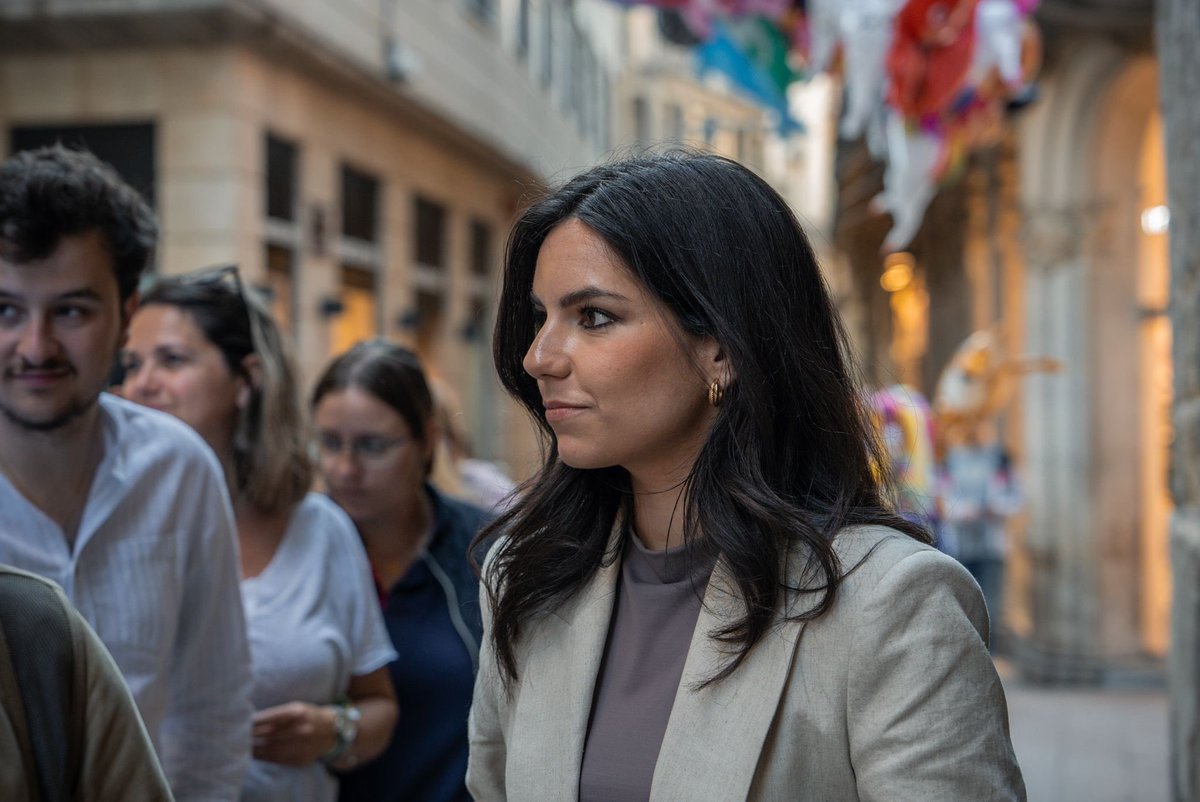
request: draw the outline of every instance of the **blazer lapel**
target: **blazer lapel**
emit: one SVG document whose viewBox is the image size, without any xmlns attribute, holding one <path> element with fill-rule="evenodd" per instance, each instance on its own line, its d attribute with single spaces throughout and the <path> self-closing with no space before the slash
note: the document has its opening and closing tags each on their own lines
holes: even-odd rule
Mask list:
<svg viewBox="0 0 1200 802">
<path fill-rule="evenodd" d="M 533 767 L 537 775 L 520 784 L 523 798 L 554 800 L 577 799 L 581 765 L 595 684 L 604 652 L 620 568 L 620 560 L 601 566 L 589 584 L 572 601 L 538 625 L 539 633 L 533 644 L 522 675 L 519 726 L 510 739 L 513 744 L 520 744 L 528 759 L 509 763 Z M 620 528 L 614 527 L 614 536 L 620 536 Z"/>
<path fill-rule="evenodd" d="M 722 562 L 718 562 L 708 587 L 657 761 L 650 800 L 704 799 L 709 800 L 745 800 L 749 793 L 759 758 L 793 662 L 793 657 L 803 626 L 795 622 L 778 622 L 756 645 L 739 668 L 728 678 L 698 691 L 693 688 L 716 673 L 728 658 L 710 635 L 742 612 L 742 604 L 723 577 Z"/>
</svg>

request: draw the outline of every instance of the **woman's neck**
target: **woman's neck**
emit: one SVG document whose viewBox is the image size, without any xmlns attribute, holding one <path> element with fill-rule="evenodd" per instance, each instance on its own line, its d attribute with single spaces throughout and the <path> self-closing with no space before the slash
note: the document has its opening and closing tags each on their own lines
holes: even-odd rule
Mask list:
<svg viewBox="0 0 1200 802">
<path fill-rule="evenodd" d="M 658 486 L 647 486 L 631 479 L 634 496 L 633 526 L 635 534 L 647 549 L 659 551 L 683 545 L 683 527 L 686 479 L 675 480 L 671 483 Z"/>
<path fill-rule="evenodd" d="M 243 579 L 257 576 L 269 565 L 286 533 L 288 524 L 296 506 L 290 505 L 276 510 L 266 511 L 255 508 L 242 498 L 235 501 L 235 510 Z"/>
<path fill-rule="evenodd" d="M 399 503 L 385 516 L 370 520 L 359 520 L 356 524 L 375 573 L 383 584 L 388 587 L 404 575 L 426 546 L 432 535 L 434 526 L 434 510 L 423 486 L 412 496 Z"/>
</svg>

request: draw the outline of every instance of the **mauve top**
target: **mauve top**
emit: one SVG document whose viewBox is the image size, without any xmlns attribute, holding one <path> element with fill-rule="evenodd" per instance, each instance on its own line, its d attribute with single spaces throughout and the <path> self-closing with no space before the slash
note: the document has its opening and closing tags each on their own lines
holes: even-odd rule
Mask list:
<svg viewBox="0 0 1200 802">
<path fill-rule="evenodd" d="M 702 603 L 702 596 L 714 564 L 713 560 L 687 560 L 686 545 L 665 551 L 648 551 L 636 536 L 628 536 L 605 651 L 597 679 L 580 775 L 580 802 L 619 802 L 648 799 L 657 760 Z"/>
</svg>

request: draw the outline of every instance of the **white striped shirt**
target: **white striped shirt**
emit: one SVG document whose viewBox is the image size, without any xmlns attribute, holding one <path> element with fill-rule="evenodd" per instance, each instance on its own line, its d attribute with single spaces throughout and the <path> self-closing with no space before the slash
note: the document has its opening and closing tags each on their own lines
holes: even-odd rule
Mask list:
<svg viewBox="0 0 1200 802">
<path fill-rule="evenodd" d="M 102 393 L 100 400 L 105 452 L 93 480 L 73 549 L 59 526 L 24 497 L 0 473 L 0 560 L 57 582 L 105 643 L 130 687 L 178 800 L 237 800 L 249 759 L 251 718 L 249 657 L 239 587 L 239 572 L 232 509 L 217 457 L 190 428 L 169 416 Z"/>
</svg>

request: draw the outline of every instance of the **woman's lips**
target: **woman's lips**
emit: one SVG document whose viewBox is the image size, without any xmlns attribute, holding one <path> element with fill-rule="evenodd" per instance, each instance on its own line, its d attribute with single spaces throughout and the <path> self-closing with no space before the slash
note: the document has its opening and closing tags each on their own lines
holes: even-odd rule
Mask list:
<svg viewBox="0 0 1200 802">
<path fill-rule="evenodd" d="M 547 421 L 552 423 L 565 421 L 585 411 L 586 407 L 578 405 L 574 405 L 557 402 L 547 402 L 545 405 L 545 416 Z"/>
</svg>

